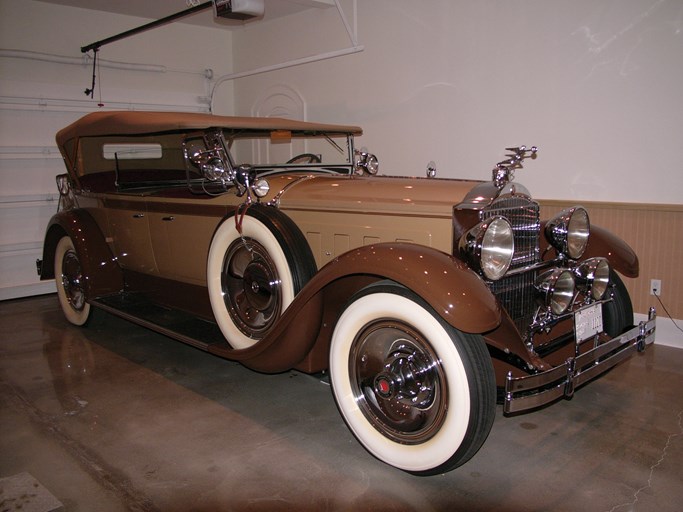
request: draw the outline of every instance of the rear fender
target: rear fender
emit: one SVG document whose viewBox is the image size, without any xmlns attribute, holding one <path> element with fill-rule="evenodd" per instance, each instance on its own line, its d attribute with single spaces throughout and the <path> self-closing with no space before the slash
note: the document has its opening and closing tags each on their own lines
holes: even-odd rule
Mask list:
<svg viewBox="0 0 683 512">
<path fill-rule="evenodd" d="M 100 296 L 123 291 L 123 274 L 99 227 L 91 215 L 84 210 L 78 209 L 60 211 L 53 216 L 48 224 L 43 249 L 43 261 L 40 279 L 45 280 L 54 278 L 54 257 L 57 244 L 63 236 L 68 235 L 71 239 L 79 259 L 85 280 L 85 287 L 86 297 L 90 299 Z"/>
</svg>

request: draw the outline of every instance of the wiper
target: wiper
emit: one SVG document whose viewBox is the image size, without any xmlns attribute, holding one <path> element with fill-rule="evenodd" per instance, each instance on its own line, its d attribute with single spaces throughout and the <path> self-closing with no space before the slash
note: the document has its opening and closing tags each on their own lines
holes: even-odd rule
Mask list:
<svg viewBox="0 0 683 512">
<path fill-rule="evenodd" d="M 324 135 L 325 139 L 338 150 L 339 153 L 343 155 L 345 154 L 345 150 L 340 147 L 338 143 L 332 139 L 329 135 L 325 134 Z"/>
</svg>

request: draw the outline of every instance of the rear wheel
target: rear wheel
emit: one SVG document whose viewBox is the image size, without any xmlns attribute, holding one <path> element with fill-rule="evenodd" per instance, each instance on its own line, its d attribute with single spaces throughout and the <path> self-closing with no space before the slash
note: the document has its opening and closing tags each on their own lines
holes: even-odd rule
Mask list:
<svg viewBox="0 0 683 512">
<path fill-rule="evenodd" d="M 72 241 L 69 236 L 64 236 L 59 241 L 56 247 L 54 264 L 55 272 L 55 279 L 60 306 L 65 316 L 70 323 L 80 326 L 84 325 L 90 318 L 91 306 L 86 301 L 84 286 L 84 279 L 80 262 Z"/>
<path fill-rule="evenodd" d="M 351 430 L 368 451 L 384 462 L 414 474 L 426 475 L 444 472 L 463 464 L 477 452 L 489 434 L 495 415 L 495 382 L 492 364 L 481 336 L 462 333 L 446 323 L 420 298 L 401 286 L 391 283 L 370 286 L 353 298 L 340 317 L 333 334 L 330 357 L 330 377 L 335 398 L 340 411 Z"/>
</svg>

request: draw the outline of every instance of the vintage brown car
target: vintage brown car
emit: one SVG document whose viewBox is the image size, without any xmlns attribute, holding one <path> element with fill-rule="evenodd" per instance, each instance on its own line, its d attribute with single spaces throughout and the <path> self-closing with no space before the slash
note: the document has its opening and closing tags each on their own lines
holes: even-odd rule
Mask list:
<svg viewBox="0 0 683 512">
<path fill-rule="evenodd" d="M 544 222 L 539 219 L 539 206 L 512 176 L 526 158 L 536 157 L 536 148 L 508 148 L 507 159 L 494 167 L 491 181 L 440 179 L 431 165 L 425 178 L 379 176 L 377 157 L 354 145 L 361 128 L 270 118 L 223 117 L 206 114 L 146 112 L 101 112 L 89 114 L 56 134 L 68 173 L 57 177 L 61 207 L 49 223 L 38 271 L 42 279 L 55 279 L 62 310 L 71 323 L 84 326 L 96 307 L 261 372 L 328 372 L 338 409 L 355 436 L 376 458 L 410 473 L 428 475 L 450 470 L 469 460 L 484 443 L 494 420 L 497 399 L 507 414 L 533 409 L 573 394 L 574 389 L 654 341 L 655 313 L 634 328 L 631 301 L 619 274 L 637 277 L 639 260 L 627 244 L 605 230 L 590 225 L 586 209 L 577 205 Z"/>
</svg>

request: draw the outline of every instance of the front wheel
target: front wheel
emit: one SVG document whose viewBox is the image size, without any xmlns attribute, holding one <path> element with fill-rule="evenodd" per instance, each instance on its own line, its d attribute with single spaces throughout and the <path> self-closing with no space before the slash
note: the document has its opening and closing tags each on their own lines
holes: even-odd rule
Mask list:
<svg viewBox="0 0 683 512">
<path fill-rule="evenodd" d="M 333 392 L 340 411 L 351 430 L 365 448 L 382 461 L 413 474 L 428 475 L 445 472 L 463 464 L 479 450 L 489 433 L 494 419 L 496 390 L 492 364 L 483 339 L 477 335 L 462 333 L 446 323 L 420 298 L 401 286 L 392 283 L 370 286 L 355 296 L 341 315 L 333 333 L 330 357 L 330 374 Z"/>
<path fill-rule="evenodd" d="M 69 322 L 75 325 L 82 326 L 90 319 L 91 307 L 86 301 L 84 286 L 84 279 L 80 262 L 72 241 L 69 236 L 63 236 L 59 241 L 56 247 L 54 264 L 55 272 L 55 279 L 58 297 L 62 311 Z"/>
<path fill-rule="evenodd" d="M 613 269 L 610 272 L 610 290 L 612 301 L 608 302 L 603 305 L 603 312 L 604 330 L 612 338 L 617 337 L 633 325 L 634 320 L 632 303 L 628 292 L 623 282 L 617 273 Z"/>
</svg>

